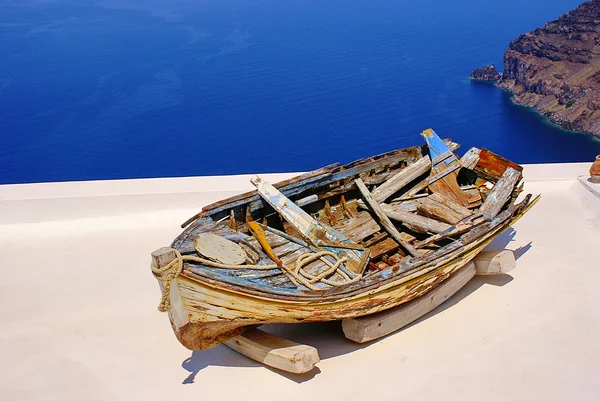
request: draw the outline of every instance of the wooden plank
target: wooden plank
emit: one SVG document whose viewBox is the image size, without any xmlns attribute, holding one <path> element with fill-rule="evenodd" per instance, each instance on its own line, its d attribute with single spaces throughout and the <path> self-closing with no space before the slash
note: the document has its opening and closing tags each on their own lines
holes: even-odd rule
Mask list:
<svg viewBox="0 0 600 401">
<path fill-rule="evenodd" d="M 523 167 L 515 163 L 486 149 L 481 149 L 479 153 L 477 163 L 473 170 L 488 179 L 495 181 L 499 180 L 509 167 L 521 173 Z"/>
<path fill-rule="evenodd" d="M 406 212 L 416 212 L 419 201 L 418 199 L 414 199 L 412 200 L 398 200 L 392 203 L 390 203 L 390 206 Z"/>
<path fill-rule="evenodd" d="M 360 178 L 359 178 L 354 181 L 365 200 L 379 219 L 381 224 L 390 235 L 393 238 L 406 250 L 413 256 L 420 256 L 420 254 L 417 250 L 413 248 L 411 244 L 405 241 L 388 217 L 384 212 L 376 200 L 372 197 L 370 192 Z"/>
<path fill-rule="evenodd" d="M 418 249 L 428 245 L 434 242 L 453 236 L 464 233 L 488 221 L 482 218 L 476 219 L 473 215 L 470 221 L 462 222 L 452 226 L 447 230 L 441 233 L 436 234 L 425 239 L 415 244 L 415 248 Z"/>
<path fill-rule="evenodd" d="M 299 344 L 294 342 L 271 334 L 255 328 L 247 331 L 225 342 L 226 346 L 239 353 L 262 364 L 281 370 L 297 374 L 306 373 L 313 369 L 320 360 L 317 349 L 308 345 Z"/>
<path fill-rule="evenodd" d="M 460 161 L 461 165 L 465 168 L 467 168 L 473 170 L 477 164 L 479 160 L 480 149 L 475 147 L 473 147 L 467 151 L 463 156 Z"/>
<path fill-rule="evenodd" d="M 467 189 L 463 189 L 463 191 L 467 199 L 468 203 L 468 208 L 474 208 L 480 206 L 482 203 L 481 195 L 478 189 L 476 188 L 471 188 Z"/>
<path fill-rule="evenodd" d="M 347 220 L 336 227 L 336 230 L 347 236 L 348 238 L 357 243 L 361 242 L 364 239 L 380 231 L 380 226 L 371 216 L 368 212 L 363 211 L 355 218 Z"/>
<path fill-rule="evenodd" d="M 384 201 L 413 181 L 423 174 L 427 173 L 431 167 L 431 165 L 429 157 L 425 156 L 414 163 L 409 165 L 395 175 L 389 180 L 383 183 L 372 192 L 373 199 L 380 203 Z"/>
<path fill-rule="evenodd" d="M 431 160 L 428 156 L 424 156 L 415 162 L 409 165 L 382 184 L 372 192 L 372 195 L 375 200 L 380 203 L 384 201 L 394 194 L 402 189 L 420 176 L 427 173 L 431 168 Z M 454 150 L 458 148 L 458 145 L 450 142 L 449 149 Z"/>
<path fill-rule="evenodd" d="M 384 204 L 380 204 L 380 208 L 382 209 L 386 216 L 393 220 L 408 224 L 415 227 L 429 232 L 438 233 L 444 232 L 451 227 L 449 224 L 437 221 L 417 214 L 404 211 L 391 205 Z"/>
<path fill-rule="evenodd" d="M 435 165 L 455 156 L 453 154 L 449 149 L 448 151 L 443 153 L 444 154 L 439 155 L 432 159 L 432 164 Z"/>
<path fill-rule="evenodd" d="M 482 214 L 482 215 L 490 219 L 494 218 L 500 211 L 509 199 L 517 183 L 521 176 L 521 173 L 509 166 L 490 192 L 478 211 Z"/>
<path fill-rule="evenodd" d="M 468 201 L 460 188 L 457 181 L 458 170 L 461 166 L 459 161 L 453 153 L 452 156 L 444 158 L 444 160 L 436 164 L 432 164 L 429 182 L 429 187 L 432 192 L 436 192 L 449 199 L 452 199 L 461 205 L 468 206 Z M 432 129 L 426 129 L 421 134 L 429 147 L 430 155 L 434 160 L 438 159 L 442 156 L 451 151 L 447 146 Z"/>
<path fill-rule="evenodd" d="M 464 206 L 458 204 L 452 200 L 444 197 L 438 193 L 434 193 L 428 197 L 419 200 L 417 211 L 420 215 L 451 224 L 455 224 L 473 214 L 473 212 Z"/>
<path fill-rule="evenodd" d="M 423 295 L 407 303 L 388 310 L 363 317 L 343 320 L 342 326 L 345 337 L 357 343 L 363 343 L 377 339 L 399 330 L 433 310 L 447 300 L 472 279 L 475 275 L 475 268 L 474 263 L 470 262 L 439 285 Z"/>
<path fill-rule="evenodd" d="M 398 249 L 398 243 L 389 237 L 369 247 L 369 249 L 371 252 L 371 259 L 375 259 L 381 256 L 389 253 Z"/>
<path fill-rule="evenodd" d="M 433 175 L 431 175 L 428 179 L 429 186 L 437 181 L 442 179 L 451 173 L 455 172 L 457 170 L 461 167 L 459 163 L 454 163 L 454 164 L 448 167 L 438 170 L 440 171 Z"/>
<path fill-rule="evenodd" d="M 504 249 L 505 250 L 489 251 L 482 251 L 473 259 L 476 269 L 476 275 L 492 275 L 508 273 L 516 267 L 516 260 L 513 251 Z"/>
</svg>

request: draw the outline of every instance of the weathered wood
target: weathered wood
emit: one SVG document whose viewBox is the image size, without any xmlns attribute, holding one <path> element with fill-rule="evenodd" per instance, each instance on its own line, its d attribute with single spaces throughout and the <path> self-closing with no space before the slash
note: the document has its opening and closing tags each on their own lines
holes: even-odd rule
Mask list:
<svg viewBox="0 0 600 401">
<path fill-rule="evenodd" d="M 417 207 L 417 211 L 420 215 L 451 224 L 455 224 L 467 217 L 473 214 L 471 210 L 463 206 L 458 204 L 452 200 L 444 197 L 438 193 L 434 193 L 428 197 L 419 200 Z"/>
<path fill-rule="evenodd" d="M 420 176 L 427 173 L 431 168 L 431 160 L 428 156 L 424 156 L 415 162 L 409 165 L 400 171 L 373 191 L 372 195 L 375 200 L 380 203 L 384 201 L 394 194 L 402 189 Z M 451 150 L 455 150 L 458 148 L 458 144 L 450 142 L 448 146 Z"/>
<path fill-rule="evenodd" d="M 258 362 L 283 371 L 299 374 L 308 372 L 313 369 L 320 360 L 317 349 L 308 345 L 299 344 L 294 342 L 271 334 L 255 328 L 249 330 L 244 333 L 225 342 L 225 345 L 235 351 L 245 356 Z"/>
<path fill-rule="evenodd" d="M 179 287 L 175 281 L 171 282 L 169 297 L 170 299 L 171 308 L 168 312 L 169 318 L 173 326 L 178 329 L 189 323 L 189 319 L 187 314 L 185 311 L 184 306 L 180 292 Z M 175 250 L 169 247 L 163 247 L 151 253 L 152 265 L 157 268 L 162 268 L 166 266 L 177 257 Z M 163 282 L 159 280 L 159 286 L 162 294 L 163 286 L 164 286 Z"/>
<path fill-rule="evenodd" d="M 326 201 L 325 199 L 324 211 L 329 221 L 329 225 L 333 226 L 338 224 L 338 220 L 332 211 L 328 198 Z"/>
<path fill-rule="evenodd" d="M 427 177 L 415 185 L 409 190 L 406 193 L 404 197 L 413 197 L 419 193 L 427 188 L 429 184 L 429 180 L 428 177 Z"/>
<path fill-rule="evenodd" d="M 266 181 L 257 176 L 250 181 L 256 187 L 260 196 L 269 204 L 305 238 L 314 245 L 334 253 L 340 258 L 347 256 L 346 266 L 354 273 L 361 274 L 366 266 L 368 256 L 364 249 L 356 244 L 352 243 L 346 236 L 312 218 L 312 217 L 274 187 Z M 353 249 L 350 253 L 347 249 Z"/>
<path fill-rule="evenodd" d="M 452 226 L 447 230 L 441 233 L 436 234 L 425 239 L 415 244 L 415 248 L 418 249 L 440 240 L 453 236 L 464 233 L 470 230 L 479 225 L 483 224 L 488 220 L 480 219 L 470 220 L 472 221 L 461 222 Z"/>
<path fill-rule="evenodd" d="M 481 195 L 478 189 L 476 188 L 470 188 L 468 189 L 463 189 L 463 192 L 468 202 L 468 208 L 474 208 L 480 206 L 482 203 Z"/>
<path fill-rule="evenodd" d="M 373 199 L 380 203 L 384 201 L 388 198 L 425 173 L 431 168 L 430 158 L 426 155 L 414 163 L 409 165 L 395 175 L 389 180 L 383 183 L 372 192 Z"/>
<path fill-rule="evenodd" d="M 522 172 L 522 166 L 515 163 L 486 149 L 481 149 L 478 155 L 477 163 L 473 169 L 477 173 L 487 179 L 494 181 L 494 182 L 500 179 L 501 177 L 509 167 L 519 172 Z"/>
<path fill-rule="evenodd" d="M 364 199 L 379 219 L 381 224 L 390 235 L 393 238 L 406 250 L 413 256 L 418 256 L 421 254 L 401 237 L 400 234 L 378 203 L 373 197 L 365 185 L 359 177 L 355 182 Z"/>
<path fill-rule="evenodd" d="M 429 232 L 440 233 L 450 228 L 450 225 L 425 217 L 419 215 L 414 213 L 406 212 L 394 206 L 385 204 L 380 204 L 380 207 L 388 218 L 404 223 Z"/>
<path fill-rule="evenodd" d="M 360 212 L 357 217 L 347 220 L 336 227 L 336 230 L 347 236 L 348 238 L 357 243 L 370 236 L 380 231 L 380 226 L 371 216 L 368 212 Z"/>
<path fill-rule="evenodd" d="M 428 178 L 429 185 L 430 185 L 442 179 L 451 173 L 455 172 L 457 170 L 461 167 L 459 163 L 454 163 L 453 165 L 439 169 L 437 173 L 432 175 Z"/>
<path fill-rule="evenodd" d="M 402 210 L 406 212 L 416 212 L 419 201 L 418 199 L 414 199 L 410 200 L 400 200 L 394 201 L 389 205 L 400 210 Z"/>
<path fill-rule="evenodd" d="M 432 192 L 436 192 L 449 199 L 452 199 L 464 206 L 468 206 L 468 201 L 459 186 L 457 180 L 458 170 L 461 166 L 460 162 L 448 147 L 432 129 L 426 129 L 421 134 L 427 143 L 433 161 L 440 160 L 442 161 L 432 164 L 429 182 L 429 187 Z M 446 156 L 447 152 L 451 155 Z"/>
<path fill-rule="evenodd" d="M 371 259 L 376 259 L 381 256 L 389 253 L 398 249 L 399 245 L 393 239 L 388 237 L 381 241 L 369 247 L 369 249 L 371 252 Z"/>
<path fill-rule="evenodd" d="M 221 236 L 210 233 L 202 233 L 196 238 L 194 245 L 197 252 L 206 258 L 220 263 L 232 265 L 240 265 L 244 263 L 246 259 L 246 253 L 239 245 L 232 241 L 226 239 Z"/>
<path fill-rule="evenodd" d="M 479 160 L 480 149 L 475 147 L 474 147 L 470 149 L 463 155 L 463 156 L 460 161 L 461 165 L 465 168 L 473 170 L 477 164 Z"/>
<path fill-rule="evenodd" d="M 345 196 L 342 194 L 340 198 L 340 205 L 342 209 L 343 213 L 346 218 L 351 219 L 355 217 L 355 214 L 349 206 L 345 199 Z"/>
<path fill-rule="evenodd" d="M 509 166 L 490 192 L 480 208 L 479 212 L 490 219 L 494 218 L 500 211 L 509 199 L 521 175 L 521 173 Z"/>
<path fill-rule="evenodd" d="M 473 259 L 476 269 L 476 275 L 493 275 L 506 273 L 512 270 L 516 267 L 516 260 L 513 251 L 504 249 L 506 250 L 492 251 L 482 251 Z"/>
<path fill-rule="evenodd" d="M 377 339 L 399 330 L 433 310 L 453 295 L 473 278 L 475 274 L 475 267 L 473 263 L 469 263 L 444 281 L 442 283 L 425 294 L 407 303 L 385 311 L 362 317 L 350 319 L 343 319 L 342 326 L 345 337 L 357 343 L 363 343 Z"/>
<path fill-rule="evenodd" d="M 402 170 L 396 170 L 392 171 L 389 171 L 383 172 L 366 177 L 362 178 L 365 185 L 378 185 L 388 180 L 398 173 L 398 172 Z"/>
</svg>

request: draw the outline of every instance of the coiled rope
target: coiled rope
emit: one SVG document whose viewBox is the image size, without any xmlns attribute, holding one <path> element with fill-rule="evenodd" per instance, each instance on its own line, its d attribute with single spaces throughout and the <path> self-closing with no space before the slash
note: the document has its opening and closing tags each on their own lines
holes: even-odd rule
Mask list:
<svg viewBox="0 0 600 401">
<path fill-rule="evenodd" d="M 296 285 L 301 284 L 314 291 L 319 288 L 314 284 L 320 282 L 333 286 L 339 286 L 348 284 L 359 280 L 363 274 L 359 274 L 351 278 L 341 269 L 341 265 L 347 261 L 347 256 L 340 258 L 334 253 L 327 251 L 321 251 L 314 253 L 308 253 L 300 255 L 297 260 L 293 269 L 283 265 L 281 267 L 283 271 Z M 163 283 L 161 300 L 158 306 L 158 310 L 165 313 L 171 309 L 170 291 L 171 287 L 171 281 L 177 277 L 182 272 L 184 262 L 195 262 L 204 264 L 213 267 L 227 269 L 239 269 L 268 270 L 280 267 L 276 264 L 262 265 L 252 265 L 246 264 L 236 265 L 224 264 L 200 257 L 191 255 L 182 255 L 178 250 L 173 249 L 176 258 L 163 267 L 159 267 L 151 266 L 152 273 L 157 279 Z M 330 268 L 316 275 L 312 275 L 303 269 L 317 259 L 322 261 Z M 345 282 L 336 282 L 326 278 L 336 272 L 345 279 Z M 327 256 L 337 259 L 334 264 Z"/>
</svg>

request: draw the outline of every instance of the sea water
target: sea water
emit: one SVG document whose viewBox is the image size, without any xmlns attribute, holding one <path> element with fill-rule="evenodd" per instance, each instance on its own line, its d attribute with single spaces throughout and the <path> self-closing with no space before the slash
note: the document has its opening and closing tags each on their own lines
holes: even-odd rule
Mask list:
<svg viewBox="0 0 600 401">
<path fill-rule="evenodd" d="M 462 144 L 460 154 L 472 146 L 484 147 L 521 163 L 591 161 L 600 151 L 600 141 L 589 136 L 561 130 L 527 108 L 512 105 L 509 95 L 491 85 L 471 82 L 467 77 L 474 68 L 494 62 L 501 71 L 503 54 L 511 40 L 578 6 L 579 0 L 464 0 L 460 1 L 426 0 L 411 2 L 396 0 L 125 0 L 35 1 L 0 2 L 0 183 L 304 171 L 338 161 L 343 163 L 395 149 L 424 143 L 418 133 L 427 127 Z"/>
</svg>

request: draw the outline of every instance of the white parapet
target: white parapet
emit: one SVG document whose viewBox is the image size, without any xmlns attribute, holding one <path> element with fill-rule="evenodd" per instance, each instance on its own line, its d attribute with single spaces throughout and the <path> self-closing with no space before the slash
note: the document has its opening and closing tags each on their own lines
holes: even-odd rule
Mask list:
<svg viewBox="0 0 600 401">
<path fill-rule="evenodd" d="M 176 339 L 165 315 L 155 309 L 161 297 L 149 268 L 151 252 L 168 244 L 181 232 L 179 224 L 210 202 L 251 189 L 250 176 L 184 178 L 37 184 L 0 186 L 0 248 L 2 252 L 0 291 L 4 307 L 0 309 L 0 353 L 4 362 L 0 368 L 2 396 L 8 400 L 90 400 L 111 399 L 178 400 L 218 399 L 303 400 L 318 398 L 393 400 L 406 398 L 458 400 L 503 399 L 594 399 L 600 391 L 597 373 L 600 362 L 600 270 L 597 263 L 600 246 L 600 200 L 579 177 L 587 175 L 590 164 L 525 165 L 525 192 L 542 193 L 542 199 L 528 214 L 490 244 L 487 251 L 506 249 L 513 251 L 519 267 L 506 274 L 475 277 L 431 317 L 382 341 L 359 346 L 344 338 L 338 324 L 271 325 L 268 332 L 318 349 L 321 359 L 317 367 L 304 375 L 279 374 L 222 346 L 196 353 L 183 348 Z M 278 364 L 306 356 L 291 344 L 260 349 L 252 355 Z M 294 174 L 262 175 L 272 183 Z M 306 370 L 317 357 L 305 348 L 311 360 L 296 370 Z M 268 356 L 272 348 L 278 355 Z"/>
</svg>

